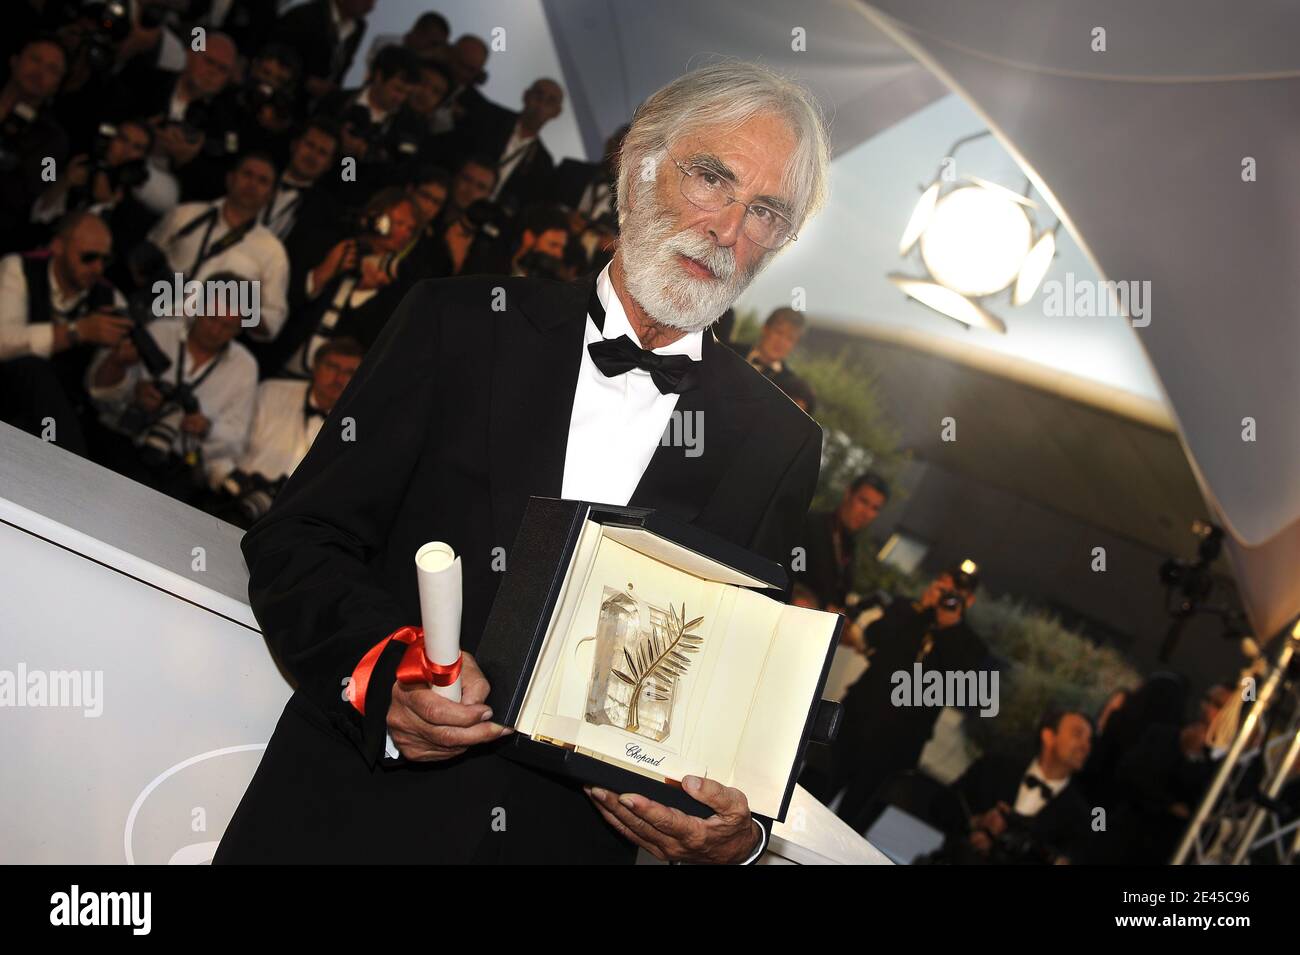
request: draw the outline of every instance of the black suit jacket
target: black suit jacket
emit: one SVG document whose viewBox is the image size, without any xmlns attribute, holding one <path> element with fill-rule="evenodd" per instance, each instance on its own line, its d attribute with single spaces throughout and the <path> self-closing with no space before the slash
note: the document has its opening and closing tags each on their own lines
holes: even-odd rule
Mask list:
<svg viewBox="0 0 1300 955">
<path fill-rule="evenodd" d="M 367 22 L 363 17 L 346 41 L 338 70 L 331 70 L 333 51 L 339 43 L 329 8 L 329 0 L 313 0 L 286 12 L 275 26 L 274 38 L 293 47 L 302 58 L 303 75 L 327 79 L 337 84 L 345 77 L 366 32 Z"/>
<path fill-rule="evenodd" d="M 1070 782 L 1036 814 L 1028 820 L 1028 830 L 1039 844 L 1067 856 L 1074 863 L 1090 861 L 1091 835 L 1089 805 L 1076 779 L 1072 777 Z M 954 785 L 966 800 L 972 814 L 980 814 L 995 807 L 1000 800 L 1013 808 L 1029 763 L 1005 757 L 984 756 L 975 761 Z"/>
<path fill-rule="evenodd" d="M 396 629 L 421 622 L 412 555 L 427 540 L 447 541 L 463 559 L 462 648 L 474 652 L 501 576 L 492 566 L 493 548 L 512 546 L 529 495 L 560 497 L 569 424 L 594 276 L 571 283 L 497 277 L 467 277 L 419 283 L 396 310 L 269 513 L 250 530 L 241 544 L 250 572 L 250 604 L 276 657 L 299 684 L 218 852 L 217 861 L 317 860 L 631 862 L 635 851 L 605 824 L 577 786 L 502 758 L 496 744 L 477 747 L 451 762 L 386 768 L 381 761 L 391 689 L 403 646 L 394 643 L 381 655 L 370 682 L 364 719 L 342 697 L 342 684 L 369 649 Z M 786 565 L 816 484 L 822 439 L 820 427 L 708 333 L 702 344 L 702 386 L 681 396 L 676 409 L 703 413 L 704 453 L 688 458 L 681 448 L 658 446 L 629 504 L 660 509 Z M 346 421 L 355 440 L 343 440 Z"/>
</svg>

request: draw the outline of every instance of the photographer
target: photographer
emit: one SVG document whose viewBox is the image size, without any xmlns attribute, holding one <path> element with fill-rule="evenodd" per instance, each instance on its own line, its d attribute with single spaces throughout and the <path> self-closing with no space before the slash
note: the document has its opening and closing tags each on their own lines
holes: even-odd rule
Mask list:
<svg viewBox="0 0 1300 955">
<path fill-rule="evenodd" d="M 501 238 L 506 219 L 500 209 L 486 199 L 496 181 L 496 172 L 489 160 L 480 157 L 464 160 L 456 170 L 451 180 L 451 187 L 441 214 L 425 228 L 410 258 L 419 278 L 438 278 L 468 273 L 466 267 L 477 247 L 478 256 L 486 255 L 489 248 Z"/>
<path fill-rule="evenodd" d="M 184 69 L 178 73 L 134 62 L 118 76 L 112 116 L 118 119 L 135 116 L 147 117 L 155 129 L 158 152 L 179 184 L 183 199 L 208 199 L 220 192 L 222 179 L 231 157 L 242 149 L 238 135 L 241 120 L 238 106 L 230 84 L 236 73 L 238 54 L 233 41 L 222 33 L 208 32 L 204 50 L 188 49 Z"/>
<path fill-rule="evenodd" d="M 290 267 L 282 242 L 269 230 L 260 224 L 257 219 L 270 200 L 278 175 L 271 157 L 256 152 L 242 156 L 226 177 L 227 191 L 221 200 L 181 204 L 164 216 L 149 233 L 148 240 L 163 252 L 172 271 L 188 278 L 213 270 L 237 272 L 260 283 L 260 317 L 258 323 L 247 330 L 250 337 L 262 341 L 274 340 L 287 316 L 286 298 Z"/>
<path fill-rule="evenodd" d="M 315 439 L 328 415 L 360 364 L 364 351 L 360 343 L 351 338 L 335 338 L 327 342 L 315 353 L 311 381 L 283 378 L 264 380 L 258 388 L 256 410 L 247 448 L 232 470 L 219 484 L 212 512 L 237 526 L 248 527 L 267 510 L 280 488 L 301 461 Z"/>
<path fill-rule="evenodd" d="M 57 427 L 54 437 L 57 444 L 84 456 L 87 452 L 80 415 L 89 403 L 82 381 L 95 345 L 115 346 L 128 332 L 132 322 L 121 314 L 126 300 L 102 278 L 112 247 L 112 237 L 102 220 L 87 212 L 76 212 L 62 220 L 47 252 L 9 255 L 0 260 L 0 419 L 39 436 L 45 419 L 53 419 Z"/>
<path fill-rule="evenodd" d="M 850 595 L 854 588 L 853 576 L 858 534 L 865 530 L 874 521 L 889 499 L 889 486 L 881 476 L 873 472 L 865 472 L 854 479 L 843 491 L 840 502 L 834 510 L 811 512 L 806 516 L 801 540 L 806 558 L 804 569 L 794 571 L 794 579 L 816 595 L 819 609 L 843 614 L 849 609 Z M 850 641 L 861 649 L 861 641 L 855 638 Z"/>
<path fill-rule="evenodd" d="M 394 187 L 377 193 L 366 207 L 358 224 L 359 234 L 336 244 L 306 276 L 307 303 L 295 310 L 283 333 L 273 346 L 257 348 L 259 363 L 265 375 L 280 373 L 299 378 L 309 377 L 316 351 L 335 336 L 353 336 L 366 347 L 373 342 L 398 301 L 405 295 L 413 280 L 403 265 L 417 230 L 416 211 L 406 191 Z"/>
<path fill-rule="evenodd" d="M 413 88 L 420 82 L 420 66 L 418 58 L 404 47 L 385 47 L 376 57 L 365 85 L 361 90 L 341 91 L 325 98 L 318 104 L 317 113 L 336 117 L 342 129 L 341 155 L 355 158 L 364 169 L 358 171 L 356 182 L 340 183 L 340 187 L 351 193 L 361 192 L 372 193 L 377 188 L 392 184 L 393 170 L 384 168 L 390 164 L 415 161 L 424 135 L 412 123 L 411 114 L 402 114 L 402 109 Z"/>
<path fill-rule="evenodd" d="M 913 674 L 915 664 L 939 672 L 978 670 L 989 657 L 985 644 L 965 622 L 965 613 L 975 601 L 979 578 L 974 562 L 967 560 L 937 575 L 918 601 L 895 599 L 866 632 L 868 669 L 845 693 L 840 731 L 831 749 L 831 779 L 822 801 L 828 801 L 843 788 L 845 792 L 837 813 L 861 833 L 874 821 L 862 816 L 879 786 L 893 773 L 914 768 L 943 708 L 937 705 L 899 706 L 894 702 L 895 673 Z"/>
<path fill-rule="evenodd" d="M 29 39 L 9 61 L 10 76 L 0 91 L 0 252 L 27 247 L 32 237 L 28 227 L 32 204 L 48 185 L 43 176 L 47 159 L 53 159 L 57 172 L 66 173 L 64 166 L 68 152 L 67 135 L 46 108 L 57 92 L 64 77 L 67 64 L 64 48 L 55 37 L 44 35 Z"/>
<path fill-rule="evenodd" d="M 54 222 L 70 211 L 91 211 L 106 221 L 119 248 L 129 249 L 144 236 L 152 217 L 131 192 L 148 178 L 146 160 L 153 146 L 152 130 L 144 122 L 129 120 L 115 125 L 105 123 L 99 126 L 91 152 L 74 157 L 63 173 L 33 205 L 31 218 L 34 223 L 45 225 Z"/>
<path fill-rule="evenodd" d="M 1083 713 L 1055 710 L 1047 712 L 1038 726 L 1038 755 L 1026 767 L 1023 762 L 992 756 L 981 757 L 954 783 L 972 811 L 968 843 L 955 852 L 957 861 L 999 864 L 1046 864 L 1085 861 L 1091 834 L 1089 806 L 1075 778 L 1088 758 L 1091 747 L 1092 723 Z"/>
<path fill-rule="evenodd" d="M 301 72 L 301 59 L 295 49 L 273 41 L 263 45 L 248 67 L 246 79 L 234 95 L 240 114 L 239 139 L 240 149 L 264 151 L 271 154 L 280 164 L 287 158 L 289 139 L 296 119 L 295 108 L 297 87 Z"/>
<path fill-rule="evenodd" d="M 246 446 L 256 396 L 257 368 L 253 357 L 235 338 L 240 330 L 241 316 L 218 295 L 204 295 L 201 313 L 188 319 L 169 318 L 153 320 L 145 331 L 171 365 L 157 372 L 141 367 L 141 354 L 129 338 L 99 350 L 85 375 L 87 388 L 98 409 L 100 423 L 109 432 L 106 465 L 186 502 L 227 474 Z M 207 288 L 247 280 L 234 272 L 215 272 L 207 277 Z"/>
<path fill-rule="evenodd" d="M 518 276 L 531 276 L 566 281 L 570 278 L 565 261 L 565 252 L 569 238 L 567 214 L 558 206 L 539 203 L 524 209 L 515 223 L 517 235 L 513 250 L 501 268 L 475 268 L 475 272 L 496 272 Z"/>
</svg>

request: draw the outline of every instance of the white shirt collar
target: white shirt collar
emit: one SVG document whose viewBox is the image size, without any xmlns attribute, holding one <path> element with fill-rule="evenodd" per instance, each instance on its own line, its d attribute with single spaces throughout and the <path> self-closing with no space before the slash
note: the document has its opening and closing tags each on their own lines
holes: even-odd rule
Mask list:
<svg viewBox="0 0 1300 955">
<path fill-rule="evenodd" d="M 638 347 L 644 347 L 628 319 L 621 300 L 613 288 L 610 276 L 610 264 L 607 264 L 598 276 L 596 288 L 598 298 L 606 312 L 603 329 L 600 334 L 604 339 L 612 339 L 626 334 Z M 655 354 L 668 355 L 685 355 L 694 360 L 701 360 L 702 342 L 704 331 L 690 332 L 668 345 L 651 349 Z M 633 369 L 637 373 L 649 375 L 644 369 Z"/>
<path fill-rule="evenodd" d="M 384 122 L 389 115 L 388 111 L 383 110 L 373 104 L 369 95 L 370 86 L 366 86 L 357 98 L 357 103 L 365 106 L 369 112 L 373 122 L 380 123 Z"/>
<path fill-rule="evenodd" d="M 1026 771 L 1025 775 L 1031 775 L 1043 781 L 1051 790 L 1054 796 L 1057 795 L 1069 784 L 1071 777 L 1068 776 L 1062 779 L 1054 780 L 1047 779 L 1043 772 L 1038 760 L 1035 758 L 1031 763 Z"/>
</svg>

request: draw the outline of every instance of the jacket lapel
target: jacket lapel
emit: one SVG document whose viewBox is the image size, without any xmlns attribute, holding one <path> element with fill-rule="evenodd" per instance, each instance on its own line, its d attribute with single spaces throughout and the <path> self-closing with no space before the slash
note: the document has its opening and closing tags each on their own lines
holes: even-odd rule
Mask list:
<svg viewBox="0 0 1300 955">
<path fill-rule="evenodd" d="M 495 539 L 506 544 L 513 542 L 529 495 L 560 497 L 570 421 L 580 366 L 586 316 L 586 302 L 597 277 L 593 275 L 568 283 L 524 284 L 512 292 L 519 298 L 514 304 L 528 319 L 520 325 L 497 320 L 489 415 L 489 479 Z"/>
<path fill-rule="evenodd" d="M 489 473 L 495 540 L 513 542 L 529 495 L 561 497 L 569 427 L 580 367 L 588 301 L 597 278 L 594 274 L 569 283 L 529 284 L 515 293 L 529 323 L 523 334 L 498 334 L 490 400 Z M 747 434 L 747 414 L 756 399 L 735 372 L 749 373 L 747 368 L 726 361 L 725 347 L 708 328 L 702 338 L 700 387 L 680 395 L 668 428 L 631 497 L 629 505 L 660 509 L 682 521 L 694 521 L 709 503 Z"/>
<path fill-rule="evenodd" d="M 692 521 L 699 516 L 711 499 L 745 438 L 745 412 L 748 402 L 736 387 L 738 383 L 724 361 L 726 346 L 719 342 L 711 328 L 705 330 L 702 341 L 700 386 L 680 395 L 664 436 L 655 451 L 629 503 L 661 510 L 682 521 Z"/>
</svg>

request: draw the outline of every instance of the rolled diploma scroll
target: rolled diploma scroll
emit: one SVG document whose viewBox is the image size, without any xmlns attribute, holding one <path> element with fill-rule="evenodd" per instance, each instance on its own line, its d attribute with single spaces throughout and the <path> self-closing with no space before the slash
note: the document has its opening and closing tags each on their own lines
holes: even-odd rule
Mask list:
<svg viewBox="0 0 1300 955">
<path fill-rule="evenodd" d="M 426 658 L 436 666 L 450 666 L 460 660 L 461 652 L 459 643 L 462 608 L 462 563 L 449 545 L 441 542 L 429 542 L 419 549 L 415 557 Z M 453 683 L 444 687 L 435 685 L 431 688 L 439 695 L 456 702 L 460 702 L 462 681 L 458 675 Z"/>
<path fill-rule="evenodd" d="M 447 543 L 430 541 L 417 551 L 415 559 L 426 658 L 434 665 L 447 666 L 455 663 L 461 656 L 459 639 L 463 597 L 462 590 L 462 562 Z M 461 700 L 462 679 L 458 676 L 453 683 L 444 687 L 435 685 L 431 687 L 438 695 L 457 702 Z M 385 747 L 386 755 L 396 759 L 400 754 L 388 735 Z"/>
</svg>

